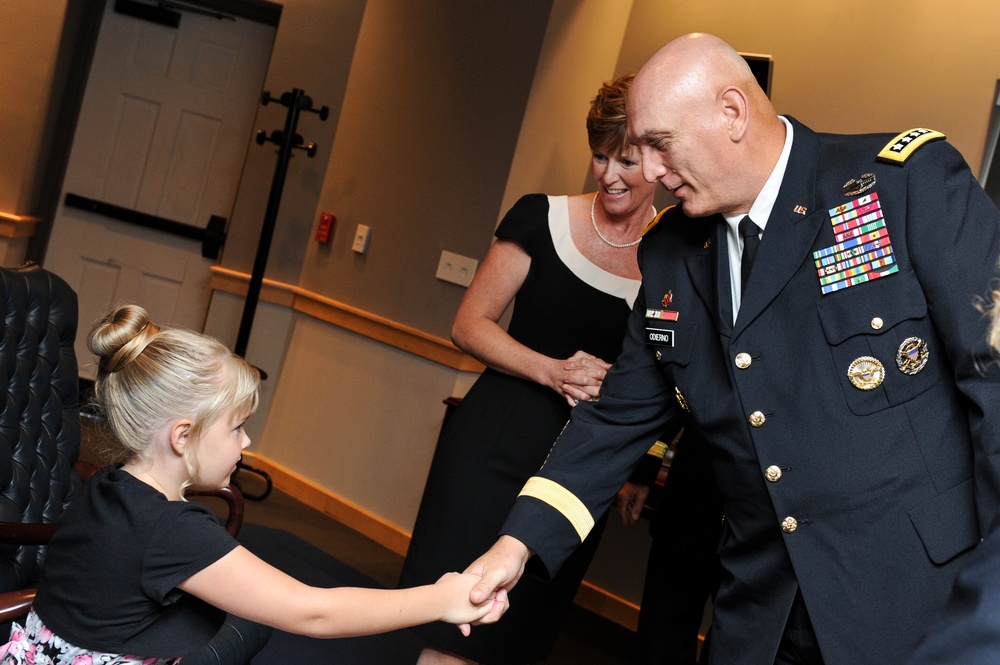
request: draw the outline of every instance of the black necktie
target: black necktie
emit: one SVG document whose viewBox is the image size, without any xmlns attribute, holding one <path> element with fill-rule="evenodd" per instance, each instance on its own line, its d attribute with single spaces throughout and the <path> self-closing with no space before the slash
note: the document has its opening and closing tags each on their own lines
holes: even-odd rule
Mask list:
<svg viewBox="0 0 1000 665">
<path fill-rule="evenodd" d="M 759 235 L 760 229 L 751 219 L 749 216 L 745 216 L 739 223 L 738 228 L 739 233 L 743 240 L 744 244 L 741 259 L 741 294 L 744 292 L 760 241 Z"/>
</svg>

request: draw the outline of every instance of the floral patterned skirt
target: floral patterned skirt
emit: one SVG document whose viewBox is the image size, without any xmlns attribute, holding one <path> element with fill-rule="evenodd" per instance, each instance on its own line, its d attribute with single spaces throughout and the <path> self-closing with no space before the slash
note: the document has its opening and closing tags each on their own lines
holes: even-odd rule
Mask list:
<svg viewBox="0 0 1000 665">
<path fill-rule="evenodd" d="M 179 658 L 162 659 L 98 652 L 78 647 L 60 638 L 45 626 L 35 612 L 31 610 L 23 627 L 14 621 L 11 630 L 10 641 L 0 647 L 0 665 L 177 665 L 181 662 Z"/>
</svg>

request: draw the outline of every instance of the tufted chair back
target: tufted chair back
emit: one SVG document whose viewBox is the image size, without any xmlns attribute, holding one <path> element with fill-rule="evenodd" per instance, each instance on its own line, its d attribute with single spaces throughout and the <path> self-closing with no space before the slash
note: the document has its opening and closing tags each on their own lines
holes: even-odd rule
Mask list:
<svg viewBox="0 0 1000 665">
<path fill-rule="evenodd" d="M 24 523 L 52 523 L 59 517 L 80 482 L 73 468 L 79 454 L 81 438 L 78 373 L 74 347 L 78 318 L 76 294 L 62 279 L 40 267 L 31 264 L 14 269 L 0 268 L 0 301 L 2 305 L 3 327 L 0 331 L 0 521 Z M 19 589 L 37 583 L 45 546 L 0 544 L 0 591 Z"/>
</svg>

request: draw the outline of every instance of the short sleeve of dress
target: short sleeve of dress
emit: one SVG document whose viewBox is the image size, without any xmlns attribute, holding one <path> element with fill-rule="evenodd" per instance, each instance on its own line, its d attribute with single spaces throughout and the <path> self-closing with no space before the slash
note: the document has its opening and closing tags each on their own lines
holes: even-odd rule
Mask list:
<svg viewBox="0 0 1000 665">
<path fill-rule="evenodd" d="M 207 507 L 198 504 L 179 502 L 169 502 L 169 509 L 164 511 L 151 533 L 144 561 L 143 587 L 148 596 L 162 603 L 174 588 L 184 580 L 220 559 L 238 546 L 238 542 L 220 525 L 215 516 Z"/>
<path fill-rule="evenodd" d="M 501 221 L 494 233 L 496 238 L 513 241 L 519 245 L 531 256 L 535 256 L 540 243 L 551 243 L 547 222 L 549 211 L 548 197 L 544 194 L 528 194 L 520 198 L 510 209 Z"/>
</svg>

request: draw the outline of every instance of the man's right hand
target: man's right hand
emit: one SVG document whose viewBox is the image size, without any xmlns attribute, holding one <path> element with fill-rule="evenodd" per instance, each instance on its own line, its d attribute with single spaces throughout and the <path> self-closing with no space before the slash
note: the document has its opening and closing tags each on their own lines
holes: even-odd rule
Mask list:
<svg viewBox="0 0 1000 665">
<path fill-rule="evenodd" d="M 492 548 L 469 566 L 464 572 L 480 576 L 481 580 L 470 591 L 470 601 L 474 604 L 479 605 L 496 592 L 496 598 L 491 612 L 475 623 L 491 623 L 497 621 L 508 608 L 507 592 L 516 584 L 523 572 L 527 561 L 532 553 L 525 544 L 513 537 L 504 535 L 499 538 Z"/>
</svg>

